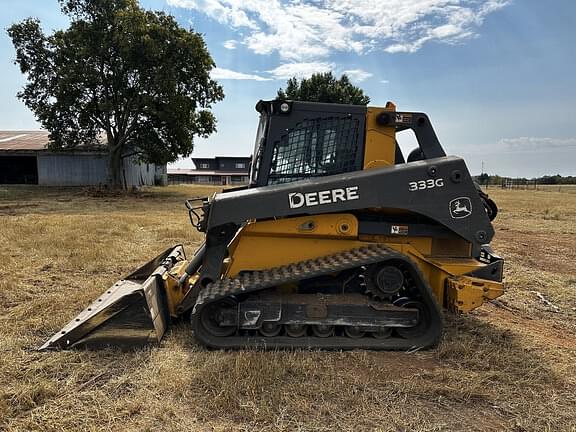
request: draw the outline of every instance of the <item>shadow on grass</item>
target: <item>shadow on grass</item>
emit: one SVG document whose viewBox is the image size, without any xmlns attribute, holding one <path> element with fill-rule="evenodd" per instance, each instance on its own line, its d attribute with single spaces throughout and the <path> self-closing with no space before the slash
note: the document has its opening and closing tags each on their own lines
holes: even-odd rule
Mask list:
<svg viewBox="0 0 576 432">
<path fill-rule="evenodd" d="M 358 427 L 376 427 L 392 413 L 412 428 L 427 427 L 441 419 L 447 411 L 460 410 L 448 423 L 457 425 L 459 416 L 464 420 L 477 415 L 479 411 L 486 411 L 499 428 L 507 421 L 522 418 L 521 424 L 546 427 L 557 422 L 573 419 L 569 408 L 573 396 L 561 402 L 550 397 L 551 393 L 571 394 L 566 382 L 554 371 L 552 363 L 538 354 L 534 347 L 524 346 L 510 330 L 501 330 L 474 317 L 448 315 L 444 340 L 437 349 L 425 352 L 405 353 L 353 351 L 348 352 L 288 351 L 263 352 L 250 350 L 234 352 L 200 350 L 183 337 L 189 328 L 182 325 L 175 330 L 176 343 L 189 351 L 188 361 L 196 366 L 185 383 L 193 392 L 189 401 L 194 407 L 195 414 L 207 420 L 214 416 L 230 421 L 255 425 L 284 423 L 288 427 L 299 427 L 305 424 L 321 425 L 336 420 Z M 409 399 L 412 408 L 429 412 L 428 419 L 410 420 L 411 411 L 404 406 Z M 479 430 L 488 430 L 487 426 L 478 425 Z"/>
</svg>

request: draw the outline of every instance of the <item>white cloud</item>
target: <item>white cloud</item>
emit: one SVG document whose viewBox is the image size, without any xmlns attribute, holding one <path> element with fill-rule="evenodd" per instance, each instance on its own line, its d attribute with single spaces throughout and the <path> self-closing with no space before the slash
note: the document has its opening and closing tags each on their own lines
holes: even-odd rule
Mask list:
<svg viewBox="0 0 576 432">
<path fill-rule="evenodd" d="M 346 26 L 342 24 L 343 15 L 329 8 L 321 8 L 317 6 L 300 3 L 282 3 L 278 1 L 256 0 L 249 0 L 241 3 L 248 10 L 257 17 L 261 30 L 250 33 L 246 38 L 247 47 L 256 53 L 263 54 L 278 53 L 282 59 L 294 61 L 308 61 L 328 57 L 333 50 L 362 52 L 363 48 Z"/>
<path fill-rule="evenodd" d="M 264 71 L 258 75 L 245 73 L 217 67 L 211 70 L 211 76 L 213 79 L 226 80 L 253 80 L 258 81 L 285 80 L 294 77 L 301 79 L 310 77 L 313 73 L 323 73 L 333 71 L 335 66 L 331 63 L 323 62 L 306 62 L 302 63 L 289 63 L 283 64 L 271 70 Z M 359 69 L 342 72 L 349 75 L 351 80 L 360 81 L 372 76 L 373 74 Z"/>
<path fill-rule="evenodd" d="M 343 74 L 346 74 L 350 79 L 351 80 L 357 82 L 361 82 L 373 76 L 373 74 L 369 72 L 365 71 L 361 69 L 355 69 L 351 70 L 347 70 L 343 71 Z"/>
<path fill-rule="evenodd" d="M 474 37 L 486 16 L 508 5 L 511 0 L 388 0 L 385 5 L 373 0 L 329 0 L 305 2 L 297 0 L 166 0 L 169 5 L 196 10 L 223 24 L 242 32 L 243 43 L 254 52 L 260 54 L 278 53 L 281 59 L 296 62 L 323 61 L 336 51 L 360 53 L 380 49 L 390 53 L 419 51 L 426 43 L 434 41 L 452 44 Z"/>
<path fill-rule="evenodd" d="M 391 82 L 388 80 L 380 80 L 380 83 L 384 84 L 388 84 Z"/>
<path fill-rule="evenodd" d="M 244 80 L 267 81 L 272 79 L 268 78 L 257 75 L 238 72 L 227 69 L 217 67 L 212 70 L 210 75 L 212 79 L 229 80 Z"/>
<path fill-rule="evenodd" d="M 499 145 L 514 151 L 534 151 L 545 152 L 551 149 L 559 150 L 572 148 L 576 148 L 576 138 L 561 138 L 539 137 L 517 137 L 513 138 L 504 138 L 500 140 Z"/>
<path fill-rule="evenodd" d="M 237 44 L 239 43 L 235 40 L 228 40 L 223 43 L 224 48 L 231 50 L 233 50 L 237 48 Z"/>
<path fill-rule="evenodd" d="M 232 5 L 227 5 L 228 1 L 212 0 L 166 0 L 168 5 L 178 7 L 190 9 L 200 10 L 212 18 L 223 24 L 230 25 L 233 27 L 247 27 L 253 29 L 258 29 L 257 24 L 249 18 L 246 13 L 242 8 Z"/>
<path fill-rule="evenodd" d="M 275 79 L 288 79 L 293 77 L 302 78 L 307 78 L 316 73 L 323 73 L 331 71 L 334 67 L 334 65 L 330 63 L 318 62 L 310 62 L 308 63 L 289 63 L 281 65 L 272 70 L 268 71 Z"/>
</svg>

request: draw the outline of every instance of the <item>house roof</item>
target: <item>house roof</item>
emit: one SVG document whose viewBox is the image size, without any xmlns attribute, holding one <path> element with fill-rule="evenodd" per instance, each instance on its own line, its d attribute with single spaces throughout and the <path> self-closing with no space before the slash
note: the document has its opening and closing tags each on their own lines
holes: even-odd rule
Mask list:
<svg viewBox="0 0 576 432">
<path fill-rule="evenodd" d="M 201 157 L 193 157 L 192 160 L 195 161 L 217 161 L 221 159 L 230 160 L 240 160 L 244 162 L 249 162 L 252 158 L 252 156 L 215 156 L 210 158 L 208 157 L 203 158 Z"/>
<path fill-rule="evenodd" d="M 217 156 L 213 157 L 192 157 L 193 160 L 209 160 L 228 159 L 236 159 L 251 160 L 251 156 Z"/>
<path fill-rule="evenodd" d="M 215 159 L 246 159 L 250 160 L 251 158 L 251 156 L 215 156 Z"/>
<path fill-rule="evenodd" d="M 227 176 L 250 175 L 246 170 L 246 172 L 242 171 L 229 171 L 231 172 L 224 171 L 202 170 L 189 169 L 181 168 L 169 168 L 167 171 L 168 174 L 192 175 L 199 176 L 207 176 L 211 175 L 218 176 L 223 176 L 221 175 Z"/>
</svg>

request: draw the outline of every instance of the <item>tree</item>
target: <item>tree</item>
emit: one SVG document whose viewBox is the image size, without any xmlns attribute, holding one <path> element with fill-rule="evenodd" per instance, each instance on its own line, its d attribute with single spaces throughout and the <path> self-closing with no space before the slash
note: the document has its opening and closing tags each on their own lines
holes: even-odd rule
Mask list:
<svg viewBox="0 0 576 432">
<path fill-rule="evenodd" d="M 331 72 L 314 74 L 309 78 L 303 78 L 300 82 L 295 76 L 287 81 L 286 89 L 279 89 L 277 95 L 277 99 L 299 100 L 304 101 L 336 103 L 345 104 L 366 105 L 370 102 L 370 98 L 364 94 L 362 89 L 353 85 L 350 81 L 347 75 L 343 74 L 338 80 Z"/>
<path fill-rule="evenodd" d="M 44 128 L 50 132 L 50 149 L 66 149 L 84 145 L 95 145 L 105 139 L 109 154 L 110 182 L 113 187 L 120 187 L 122 159 L 134 155 L 144 162 L 163 164 L 192 153 L 194 136 L 206 137 L 216 130 L 216 120 L 210 110 L 212 104 L 223 99 L 223 90 L 208 74 L 215 65 L 200 34 L 181 28 L 172 16 L 139 8 L 138 0 L 59 0 L 62 12 L 70 17 L 70 27 L 47 36 L 43 32 L 37 19 L 29 18 L 10 27 L 8 33 L 16 50 L 16 63 L 27 77 L 27 83 L 18 96 L 33 112 Z"/>
<path fill-rule="evenodd" d="M 488 184 L 489 180 L 490 180 L 490 176 L 486 173 L 482 173 L 478 176 L 478 180 L 480 184 L 484 185 Z"/>
</svg>

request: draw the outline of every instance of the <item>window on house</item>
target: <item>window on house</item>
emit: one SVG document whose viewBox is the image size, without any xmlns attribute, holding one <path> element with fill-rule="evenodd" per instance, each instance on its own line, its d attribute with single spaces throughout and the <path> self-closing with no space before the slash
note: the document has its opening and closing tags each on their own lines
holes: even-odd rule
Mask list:
<svg viewBox="0 0 576 432">
<path fill-rule="evenodd" d="M 246 166 L 246 164 L 242 162 L 235 164 L 235 168 L 240 169 L 244 169 Z"/>
<path fill-rule="evenodd" d="M 200 168 L 206 169 L 209 168 L 209 163 L 200 163 Z"/>
</svg>

